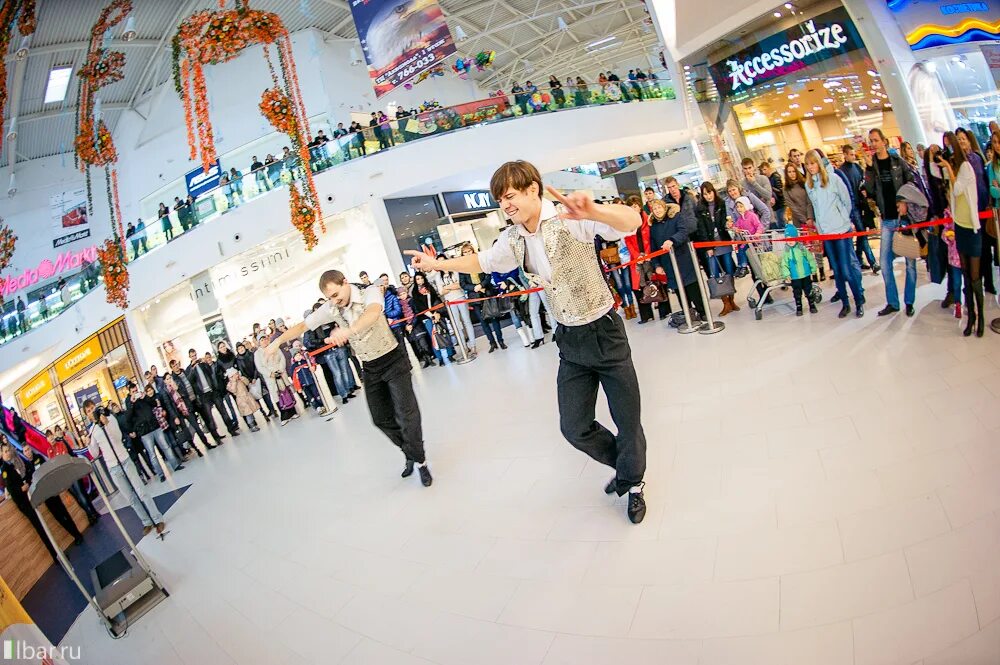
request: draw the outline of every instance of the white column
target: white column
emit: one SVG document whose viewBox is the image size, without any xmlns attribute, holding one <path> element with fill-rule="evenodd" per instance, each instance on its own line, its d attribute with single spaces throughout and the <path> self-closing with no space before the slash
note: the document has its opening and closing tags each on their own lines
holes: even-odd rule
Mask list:
<svg viewBox="0 0 1000 665">
<path fill-rule="evenodd" d="M 858 29 L 867 50 L 874 62 L 890 100 L 899 127 L 904 138 L 914 144 L 928 143 L 919 114 L 907 84 L 907 74 L 916 60 L 899 27 L 884 1 L 880 0 L 844 0 L 844 5 Z"/>
<path fill-rule="evenodd" d="M 397 242 L 385 205 L 381 199 L 373 199 L 368 206 L 381 240 L 391 267 L 390 274 L 397 276 L 406 269 L 401 254 L 401 250 Z M 391 280 L 393 284 L 396 280 Z"/>
</svg>

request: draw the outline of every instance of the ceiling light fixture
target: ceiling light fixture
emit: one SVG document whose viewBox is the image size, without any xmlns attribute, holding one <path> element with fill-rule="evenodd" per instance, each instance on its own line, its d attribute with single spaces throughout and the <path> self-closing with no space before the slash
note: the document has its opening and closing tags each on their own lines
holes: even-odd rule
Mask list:
<svg viewBox="0 0 1000 665">
<path fill-rule="evenodd" d="M 454 31 L 454 35 L 457 42 L 463 42 L 468 39 L 468 36 L 459 24 L 455 24 Z"/>
<path fill-rule="evenodd" d="M 15 60 L 22 61 L 27 57 L 31 41 L 31 35 L 26 35 L 21 38 L 19 46 L 15 53 Z"/>
<path fill-rule="evenodd" d="M 13 171 L 10 176 L 9 187 L 7 193 L 9 198 L 13 198 L 17 192 L 16 181 L 16 177 Z"/>
<path fill-rule="evenodd" d="M 568 26 L 562 16 L 557 16 L 557 25 L 559 30 L 564 32 L 568 31 Z"/>
<path fill-rule="evenodd" d="M 121 37 L 122 40 L 126 42 L 131 42 L 136 38 L 137 34 L 135 27 L 135 19 L 134 15 L 130 15 L 127 19 Z"/>
<path fill-rule="evenodd" d="M 17 137 L 17 118 L 15 115 L 11 120 L 9 128 L 5 138 L 9 141 L 14 141 Z"/>
</svg>

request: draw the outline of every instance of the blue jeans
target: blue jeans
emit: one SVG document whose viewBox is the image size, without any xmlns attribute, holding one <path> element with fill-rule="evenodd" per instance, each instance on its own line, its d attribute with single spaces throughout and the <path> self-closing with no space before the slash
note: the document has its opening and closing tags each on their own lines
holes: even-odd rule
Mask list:
<svg viewBox="0 0 1000 665">
<path fill-rule="evenodd" d="M 844 305 L 848 305 L 847 290 L 848 285 L 853 295 L 856 305 L 862 304 L 864 296 L 861 282 L 860 267 L 853 249 L 853 244 L 850 238 L 823 241 L 826 251 L 834 271 L 837 291 Z"/>
<path fill-rule="evenodd" d="M 261 193 L 264 191 L 268 191 L 272 189 L 271 183 L 266 174 L 264 170 L 256 171 L 255 177 L 258 188 L 258 192 Z"/>
<path fill-rule="evenodd" d="M 720 267 L 723 273 L 731 275 L 735 275 L 735 268 L 731 252 L 727 252 L 723 254 L 715 254 L 714 257 L 718 261 L 712 261 L 710 256 L 708 261 L 710 277 L 714 279 L 719 277 Z"/>
<path fill-rule="evenodd" d="M 546 311 L 550 313 L 551 319 L 551 309 L 547 300 L 547 297 L 544 291 L 529 293 L 529 310 L 531 318 L 534 337 L 535 340 L 539 340 L 544 339 L 544 331 L 541 320 L 540 311 L 541 306 L 544 304 Z"/>
<path fill-rule="evenodd" d="M 744 244 L 738 247 L 737 254 L 737 262 L 739 267 L 747 267 L 747 245 Z"/>
<path fill-rule="evenodd" d="M 896 309 L 900 308 L 898 289 L 892 265 L 896 257 L 892 250 L 892 241 L 895 230 L 900 224 L 898 220 L 883 220 L 881 230 L 881 257 L 882 274 L 885 287 L 887 304 Z M 904 295 L 904 302 L 908 305 L 914 304 L 915 298 L 917 275 L 916 259 L 905 259 L 906 265 Z"/>
<path fill-rule="evenodd" d="M 615 288 L 622 300 L 624 305 L 634 305 L 634 297 L 632 289 L 631 276 L 630 268 L 621 268 L 611 271 L 611 273 Z"/>
<path fill-rule="evenodd" d="M 867 236 L 857 236 L 855 240 L 855 253 L 860 262 L 862 255 L 867 259 L 869 266 L 874 267 L 876 261 Z M 856 231 L 861 232 L 865 231 L 864 225 L 859 215 L 855 215 L 852 221 Z"/>
<path fill-rule="evenodd" d="M 156 448 L 158 447 L 162 454 L 165 460 L 170 466 L 172 470 L 175 470 L 181 465 L 167 442 L 166 438 L 162 429 L 159 428 L 141 436 L 141 441 L 148 455 L 153 468 L 154 475 L 164 475 L 156 455 Z"/>
<path fill-rule="evenodd" d="M 962 289 L 963 279 L 962 268 L 954 266 L 949 266 L 950 275 L 951 279 L 949 280 L 953 298 L 955 302 L 962 303 Z"/>
<path fill-rule="evenodd" d="M 108 470 L 115 485 L 125 498 L 126 497 L 145 527 L 150 527 L 163 521 L 162 515 L 158 510 L 152 498 L 147 495 L 136 468 L 130 459 L 122 460 L 121 465 L 109 466 Z"/>
<path fill-rule="evenodd" d="M 437 349 L 434 350 L 435 355 L 439 361 L 443 361 L 446 357 L 449 359 L 453 357 L 454 353 L 454 347 L 450 347 L 445 350 Z M 431 319 L 424 317 L 423 322 L 424 326 L 428 333 L 430 339 L 433 340 L 434 332 L 433 328 L 434 324 Z"/>
<path fill-rule="evenodd" d="M 343 348 L 334 348 L 325 356 L 325 360 L 333 375 L 335 384 L 338 394 L 342 398 L 347 397 L 351 391 L 357 388 L 349 362 L 349 358 L 347 350 Z"/>
</svg>

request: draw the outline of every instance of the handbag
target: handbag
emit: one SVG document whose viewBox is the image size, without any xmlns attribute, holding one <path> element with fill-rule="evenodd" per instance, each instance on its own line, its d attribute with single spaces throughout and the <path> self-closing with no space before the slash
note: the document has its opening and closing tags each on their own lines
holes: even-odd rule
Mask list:
<svg viewBox="0 0 1000 665">
<path fill-rule="evenodd" d="M 1000 225 L 1000 209 L 996 208 L 992 208 L 992 216 L 985 221 L 985 234 L 994 239 L 998 239 L 998 225 Z"/>
<path fill-rule="evenodd" d="M 721 299 L 725 297 L 734 295 L 736 291 L 733 274 L 721 273 L 717 259 L 714 255 L 709 258 L 709 265 L 714 267 L 718 277 L 709 277 L 708 282 L 708 286 L 711 299 Z"/>
<path fill-rule="evenodd" d="M 263 397 L 262 386 L 260 377 L 257 377 L 249 384 L 248 389 L 250 395 L 256 400 L 261 400 Z"/>
<path fill-rule="evenodd" d="M 897 256 L 903 257 L 907 259 L 916 259 L 921 257 L 921 250 L 919 242 L 916 235 L 905 235 L 898 231 L 893 233 L 892 246 L 892 252 Z"/>
<path fill-rule="evenodd" d="M 481 312 L 483 320 L 495 320 L 502 317 L 503 313 L 499 298 L 493 298 L 486 299 L 482 304 Z"/>
<path fill-rule="evenodd" d="M 664 285 L 656 282 L 650 281 L 643 286 L 640 299 L 640 303 L 645 304 L 656 304 L 668 301 L 668 294 Z"/>
<path fill-rule="evenodd" d="M 621 263 L 621 260 L 619 250 L 617 246 L 610 246 L 600 250 L 600 257 L 603 262 L 608 265 L 616 265 Z"/>
</svg>

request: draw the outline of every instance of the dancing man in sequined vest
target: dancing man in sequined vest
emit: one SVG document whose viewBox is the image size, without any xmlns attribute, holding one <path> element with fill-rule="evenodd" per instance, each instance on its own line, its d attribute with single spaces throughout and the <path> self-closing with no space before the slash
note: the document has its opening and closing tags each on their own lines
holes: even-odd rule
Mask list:
<svg viewBox="0 0 1000 665">
<path fill-rule="evenodd" d="M 564 206 L 560 212 L 551 201 L 542 198 L 543 185 L 538 170 L 530 163 L 519 161 L 503 164 L 491 178 L 491 192 L 505 214 L 514 222 L 490 249 L 453 259 L 435 258 L 420 252 L 409 251 L 414 269 L 473 273 L 524 270 L 532 285 L 543 287 L 558 325 L 554 335 L 560 355 L 557 385 L 561 432 L 572 445 L 617 472 L 605 488 L 606 493 L 628 494 L 627 513 L 633 523 L 641 522 L 647 510 L 642 491 L 646 460 L 646 444 L 640 417 L 640 391 L 623 322 L 614 309 L 614 299 L 594 252 L 594 237 L 599 235 L 606 240 L 619 240 L 636 231 L 642 222 L 638 213 L 625 205 L 598 205 L 582 191 L 563 196 L 550 187 L 547 191 Z M 618 434 L 614 434 L 594 419 L 598 388 L 603 387 Z"/>
</svg>

